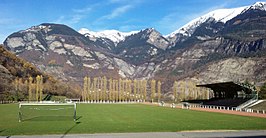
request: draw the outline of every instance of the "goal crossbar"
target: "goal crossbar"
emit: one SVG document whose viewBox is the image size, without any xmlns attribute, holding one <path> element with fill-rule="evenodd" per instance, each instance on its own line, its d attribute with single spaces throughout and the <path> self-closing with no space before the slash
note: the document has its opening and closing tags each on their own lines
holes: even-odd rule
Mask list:
<svg viewBox="0 0 266 138">
<path fill-rule="evenodd" d="M 22 117 L 21 106 L 67 106 L 65 105 L 70 106 L 72 105 L 74 108 L 74 112 L 73 117 L 75 122 L 76 120 L 76 103 L 19 103 L 19 115 L 18 113 L 19 117 L 19 122 L 23 121 L 22 120 Z"/>
</svg>

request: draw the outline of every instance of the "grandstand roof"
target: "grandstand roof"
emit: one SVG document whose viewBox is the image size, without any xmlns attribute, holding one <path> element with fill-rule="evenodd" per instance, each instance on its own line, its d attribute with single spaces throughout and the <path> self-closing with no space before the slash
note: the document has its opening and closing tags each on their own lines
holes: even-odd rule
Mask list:
<svg viewBox="0 0 266 138">
<path fill-rule="evenodd" d="M 243 91 L 247 94 L 251 94 L 252 92 L 252 90 L 246 87 L 240 85 L 234 82 L 231 81 L 229 82 L 214 83 L 210 84 L 196 85 L 198 87 L 206 87 L 212 89 L 213 91 L 220 92 L 232 92 Z"/>
</svg>

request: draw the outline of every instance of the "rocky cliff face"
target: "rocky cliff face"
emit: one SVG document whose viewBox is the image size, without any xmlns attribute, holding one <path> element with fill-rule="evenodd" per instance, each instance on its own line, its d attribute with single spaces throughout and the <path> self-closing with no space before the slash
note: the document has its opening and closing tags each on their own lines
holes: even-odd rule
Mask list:
<svg viewBox="0 0 266 138">
<path fill-rule="evenodd" d="M 82 79 L 85 75 L 96 76 L 103 76 L 117 78 L 121 77 L 128 78 L 155 78 L 163 81 L 164 92 L 169 92 L 172 82 L 178 79 L 191 79 L 198 80 L 198 83 L 206 82 L 227 81 L 237 80 L 241 81 L 248 80 L 259 83 L 265 80 L 265 73 L 264 65 L 266 64 L 265 60 L 266 46 L 265 42 L 266 38 L 266 16 L 265 3 L 261 5 L 256 4 L 252 6 L 233 9 L 240 12 L 236 15 L 225 18 L 215 16 L 222 11 L 218 10 L 210 13 L 203 17 L 193 21 L 188 25 L 166 37 L 161 35 L 159 32 L 152 28 L 142 30 L 129 35 L 122 36 L 116 33 L 115 37 L 117 41 L 112 40 L 114 36 L 110 37 L 103 35 L 103 37 L 86 33 L 83 35 L 64 25 L 54 24 L 43 24 L 21 31 L 11 34 L 4 43 L 6 48 L 12 51 L 21 57 L 33 63 L 39 68 L 65 81 L 71 81 L 81 83 Z"/>
<path fill-rule="evenodd" d="M 130 63 L 138 66 L 139 65 L 144 64 L 148 62 L 159 54 L 166 50 L 166 49 L 169 45 L 169 41 L 160 34 L 159 32 L 152 28 L 151 28 L 140 31 L 139 33 L 134 34 L 129 37 L 126 37 L 126 39 L 118 44 L 116 48 L 114 49 L 114 53 L 118 55 Z"/>
<path fill-rule="evenodd" d="M 117 55 L 110 51 L 105 50 L 101 45 L 96 45 L 96 43 L 92 43 L 89 39 L 70 28 L 64 25 L 54 24 L 42 24 L 37 26 L 32 27 L 26 30 L 14 33 L 9 36 L 4 43 L 7 49 L 12 51 L 21 57 L 35 64 L 39 68 L 44 71 L 49 73 L 65 81 L 71 81 L 78 82 L 82 80 L 83 76 L 88 74 L 93 76 L 104 75 L 111 77 L 123 77 L 134 78 L 138 76 L 143 77 L 152 76 L 155 66 L 154 64 L 150 63 L 144 63 L 137 66 L 133 64 L 129 63 L 124 60 L 122 56 Z M 143 73 L 139 73 L 140 70 Z"/>
<path fill-rule="evenodd" d="M 261 58 L 240 58 L 237 57 L 233 58 L 229 58 L 224 60 L 220 60 L 210 64 L 206 66 L 206 67 L 196 74 L 194 74 L 189 78 L 191 78 L 198 81 L 202 83 L 209 83 L 222 82 L 231 81 L 242 82 L 247 80 L 247 81 L 255 83 L 258 85 L 264 81 L 265 81 L 266 75 L 266 67 L 265 69 L 266 64 L 265 63 L 266 59 L 265 57 Z"/>
</svg>

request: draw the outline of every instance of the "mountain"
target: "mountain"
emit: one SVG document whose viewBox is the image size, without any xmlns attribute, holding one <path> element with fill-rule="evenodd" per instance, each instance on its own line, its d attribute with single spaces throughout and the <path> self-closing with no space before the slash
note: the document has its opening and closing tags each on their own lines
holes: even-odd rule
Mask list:
<svg viewBox="0 0 266 138">
<path fill-rule="evenodd" d="M 165 36 L 167 39 L 173 43 L 183 42 L 183 41 L 192 36 L 196 29 L 200 26 L 205 23 L 211 22 L 213 23 L 220 24 L 220 26 L 222 26 L 228 21 L 232 19 L 241 14 L 248 13 L 248 11 L 265 11 L 266 7 L 265 9 L 266 2 L 256 2 L 256 3 L 250 6 L 245 6 L 237 8 L 227 9 L 221 9 L 215 10 L 197 18 L 184 25 L 184 26 L 177 30 Z M 216 32 L 220 30 L 213 30 L 215 34 Z"/>
<path fill-rule="evenodd" d="M 161 35 L 158 31 L 153 28 L 149 28 L 138 31 L 126 32 L 120 32 L 116 30 L 106 30 L 98 32 L 89 31 L 88 29 L 83 28 L 78 31 L 83 35 L 88 38 L 91 43 L 108 52 L 115 54 L 124 59 L 128 62 L 135 65 L 139 65 L 145 63 L 160 52 L 165 50 L 169 45 L 169 41 Z M 143 60 L 138 60 L 141 59 Z"/>
<path fill-rule="evenodd" d="M 92 77 L 103 76 L 110 78 L 117 78 L 121 77 L 134 79 L 151 78 L 162 80 L 163 93 L 171 93 L 171 88 L 174 80 L 183 80 L 192 79 L 198 83 L 208 83 L 222 81 L 243 81 L 248 80 L 255 83 L 260 84 L 264 82 L 266 77 L 266 59 L 266 46 L 265 42 L 266 38 L 266 19 L 265 2 L 258 2 L 253 5 L 231 9 L 226 9 L 216 10 L 193 20 L 183 27 L 167 36 L 164 36 L 152 27 L 135 32 L 125 33 L 113 30 L 97 32 L 93 32 L 86 29 L 82 29 L 78 32 L 65 25 L 47 23 L 35 26 L 25 30 L 13 33 L 5 40 L 4 45 L 7 49 L 37 66 L 41 70 L 50 74 L 63 81 L 81 84 L 84 76 L 88 75 Z"/>
<path fill-rule="evenodd" d="M 82 77 L 91 69 L 98 69 L 102 65 L 104 69 L 113 68 L 111 64 L 107 63 L 103 63 L 112 59 L 106 59 L 106 57 L 103 53 L 104 51 L 92 43 L 83 35 L 74 30 L 67 26 L 59 24 L 50 24 L 47 23 L 36 26 L 34 26 L 24 31 L 20 31 L 12 34 L 8 37 L 4 43 L 8 50 L 15 52 L 16 54 L 38 66 L 41 70 L 49 73 L 57 77 L 62 80 L 67 81 L 80 81 L 75 78 Z M 113 55 L 109 54 L 111 57 Z M 101 61 L 105 59 L 105 61 Z"/>
<path fill-rule="evenodd" d="M 92 40 L 96 41 L 96 39 L 108 39 L 115 43 L 113 44 L 117 44 L 121 41 L 125 40 L 125 38 L 136 33 L 138 33 L 138 31 L 125 32 L 121 32 L 116 30 L 105 30 L 96 32 L 92 31 L 89 30 L 85 28 L 81 28 L 78 32 L 81 34 L 85 35 L 87 37 L 91 40 L 94 41 Z"/>
<path fill-rule="evenodd" d="M 162 52 L 167 48 L 169 44 L 168 40 L 163 37 L 160 33 L 153 28 L 150 28 L 142 30 L 140 32 L 130 36 L 125 39 L 124 41 L 120 42 L 114 50 L 114 53 L 118 55 L 124 59 L 128 62 L 135 65 L 140 65 L 148 62 L 152 60 L 152 58 L 155 58 L 158 54 Z"/>
<path fill-rule="evenodd" d="M 5 40 L 4 44 L 7 49 L 15 53 L 21 57 L 31 62 L 36 65 L 39 69 L 52 75 L 63 81 L 70 81 L 75 83 L 79 83 L 85 75 L 97 76 L 101 74 L 110 77 L 118 78 L 119 77 L 128 77 L 133 78 L 139 75 L 138 70 L 147 70 L 144 72 L 150 72 L 150 69 L 145 69 L 147 68 L 146 64 L 142 66 L 136 66 L 125 61 L 120 57 L 98 45 L 92 42 L 88 38 L 67 26 L 59 24 L 52 24 L 46 23 L 44 24 L 38 25 L 22 31 L 16 32 L 12 34 Z"/>
</svg>

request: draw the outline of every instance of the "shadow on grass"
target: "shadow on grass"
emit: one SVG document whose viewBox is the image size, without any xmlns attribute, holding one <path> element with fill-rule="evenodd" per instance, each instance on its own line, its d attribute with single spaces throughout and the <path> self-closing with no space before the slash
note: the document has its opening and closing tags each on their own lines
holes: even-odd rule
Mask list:
<svg viewBox="0 0 266 138">
<path fill-rule="evenodd" d="M 34 117 L 22 120 L 22 122 L 27 121 L 71 121 L 75 120 L 73 118 L 73 116 L 36 116 L 38 117 Z M 83 117 L 81 116 L 77 116 L 76 121 L 77 121 L 81 118 Z"/>
<path fill-rule="evenodd" d="M 4 129 L 2 130 L 0 130 L 0 134 L 6 130 Z"/>
<path fill-rule="evenodd" d="M 60 138 L 64 138 L 69 132 L 79 124 L 82 123 L 78 121 L 74 124 L 76 125 L 74 125 L 65 132 Z M 78 120 L 78 119 L 77 118 L 77 120 Z"/>
</svg>

